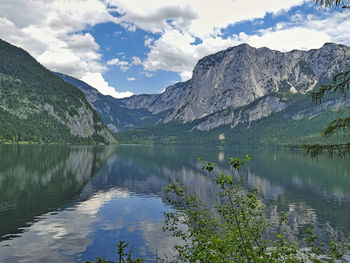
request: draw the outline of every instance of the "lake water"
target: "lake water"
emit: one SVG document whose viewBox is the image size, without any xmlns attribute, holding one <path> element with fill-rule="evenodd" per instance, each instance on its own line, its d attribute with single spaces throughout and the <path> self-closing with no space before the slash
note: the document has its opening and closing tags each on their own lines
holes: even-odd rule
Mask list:
<svg viewBox="0 0 350 263">
<path fill-rule="evenodd" d="M 304 230 L 310 226 L 314 228 L 322 240 L 339 239 L 350 236 L 350 160 L 340 160 L 321 157 L 315 162 L 302 152 L 278 151 L 241 151 L 229 149 L 193 147 L 165 147 L 119 146 L 115 147 L 26 145 L 0 145 L 0 262 L 84 262 L 98 256 L 112 260 L 116 257 L 115 246 L 119 240 L 125 240 L 133 245 L 136 255 L 144 258 L 148 262 L 153 262 L 153 255 L 171 254 L 171 248 L 176 242 L 169 234 L 161 231 L 163 223 L 163 212 L 172 209 L 163 201 L 162 188 L 175 180 L 187 185 L 190 191 L 199 195 L 208 203 L 213 203 L 215 196 L 215 185 L 212 178 L 203 172 L 200 164 L 196 161 L 197 157 L 216 162 L 219 168 L 227 168 L 228 157 L 243 156 L 247 153 L 254 159 L 240 172 L 244 187 L 262 186 L 260 194 L 264 201 L 269 219 L 273 222 L 278 222 L 278 211 L 287 211 L 289 224 L 288 234 L 291 239 L 297 240 L 303 237 Z"/>
</svg>

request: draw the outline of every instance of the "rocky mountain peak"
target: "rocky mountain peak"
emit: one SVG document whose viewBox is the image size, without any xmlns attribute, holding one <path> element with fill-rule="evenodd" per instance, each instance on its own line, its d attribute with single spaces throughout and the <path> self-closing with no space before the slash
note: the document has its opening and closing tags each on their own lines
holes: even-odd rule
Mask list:
<svg viewBox="0 0 350 263">
<path fill-rule="evenodd" d="M 282 52 L 271 50 L 267 48 L 256 48 L 252 47 L 247 44 L 242 44 L 203 58 L 198 63 L 193 72 L 193 76 L 187 88 L 186 97 L 186 102 L 178 103 L 170 119 L 177 119 L 185 122 L 194 120 L 227 108 L 237 108 L 246 105 L 259 98 L 278 91 L 283 83 L 287 83 L 293 93 L 305 93 L 312 90 L 321 78 L 328 78 L 337 72 L 348 67 L 350 60 L 350 48 L 345 46 L 332 43 L 327 43 L 319 50 L 302 51 Z"/>
<path fill-rule="evenodd" d="M 179 121 L 185 123 L 207 117 L 200 127 L 204 131 L 221 125 L 230 123 L 234 126 L 241 122 L 255 120 L 284 109 L 288 106 L 284 100 L 276 99 L 276 94 L 284 93 L 283 97 L 291 97 L 308 93 L 321 84 L 330 79 L 336 73 L 350 68 L 350 47 L 333 43 L 326 43 L 319 49 L 313 49 L 308 51 L 296 50 L 288 52 L 282 52 L 265 47 L 255 48 L 247 44 L 238 45 L 205 57 L 199 60 L 193 71 L 192 79 L 169 86 L 162 94 L 144 95 L 139 95 L 117 100 L 122 110 L 142 110 L 148 113 L 140 113 L 143 119 L 150 118 L 158 123 L 163 122 Z M 231 112 L 254 104 L 255 109 L 250 109 L 249 113 L 238 115 Z M 136 120 L 130 125 L 124 127 L 137 127 Z"/>
</svg>

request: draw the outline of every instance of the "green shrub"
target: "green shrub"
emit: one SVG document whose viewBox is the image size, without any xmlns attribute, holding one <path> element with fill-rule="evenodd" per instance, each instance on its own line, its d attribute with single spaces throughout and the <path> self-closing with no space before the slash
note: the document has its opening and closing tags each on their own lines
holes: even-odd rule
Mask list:
<svg viewBox="0 0 350 263">
<path fill-rule="evenodd" d="M 167 186 L 164 190 L 166 200 L 173 206 L 173 212 L 164 212 L 165 220 L 164 231 L 170 231 L 173 236 L 181 239 L 180 244 L 173 246 L 176 253 L 176 262 L 213 262 L 217 263 L 240 262 L 346 262 L 344 256 L 349 252 L 350 244 L 337 243 L 333 241 L 323 244 L 319 242 L 317 237 L 309 227 L 307 231 L 305 240 L 306 248 L 299 247 L 297 243 L 288 241 L 284 231 L 287 217 L 284 213 L 280 215 L 280 229 L 274 240 L 268 240 L 264 238 L 264 234 L 270 225 L 264 214 L 264 206 L 257 196 L 257 188 L 249 191 L 243 188 L 239 178 L 233 173 L 239 170 L 250 158 L 247 154 L 246 158 L 230 158 L 230 167 L 233 171 L 232 175 L 226 175 L 223 171 L 216 174 L 215 163 L 204 162 L 203 169 L 214 174 L 215 181 L 218 188 L 217 201 L 214 207 L 210 207 L 201 200 L 198 196 L 186 193 L 187 187 L 176 182 Z M 140 261 L 132 261 L 130 254 L 130 261 L 117 261 L 120 262 L 142 262 Z"/>
</svg>

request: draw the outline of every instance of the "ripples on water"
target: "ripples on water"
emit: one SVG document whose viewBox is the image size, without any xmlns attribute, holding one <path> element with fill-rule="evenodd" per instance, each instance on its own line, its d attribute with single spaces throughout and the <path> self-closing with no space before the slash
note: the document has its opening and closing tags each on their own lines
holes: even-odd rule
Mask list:
<svg viewBox="0 0 350 263">
<path fill-rule="evenodd" d="M 262 185 L 260 195 L 264 200 L 269 220 L 277 226 L 278 218 L 278 211 L 287 211 L 289 224 L 288 233 L 291 239 L 300 241 L 306 228 L 310 226 L 314 228 L 322 240 L 333 239 L 342 239 L 350 235 L 350 163 L 346 160 L 331 160 L 324 157 L 315 162 L 301 152 L 286 152 L 272 151 L 250 152 L 219 149 L 172 147 L 150 147 L 128 146 L 107 147 L 69 146 L 20 146 L 2 145 L 0 149 L 0 262 L 82 262 L 100 256 L 111 260 L 115 258 L 115 244 L 120 240 L 125 240 L 133 244 L 136 255 L 145 258 L 147 262 L 152 262 L 153 255 L 171 254 L 171 248 L 176 242 L 169 234 L 161 231 L 163 220 L 162 212 L 171 209 L 164 202 L 162 196 L 162 188 L 170 182 L 178 181 L 189 186 L 190 191 L 200 195 L 204 201 L 210 204 L 214 202 L 216 187 L 211 177 L 203 173 L 195 158 L 200 157 L 217 163 L 220 168 L 225 168 L 229 157 L 250 154 L 254 159 L 239 173 L 246 188 Z"/>
</svg>

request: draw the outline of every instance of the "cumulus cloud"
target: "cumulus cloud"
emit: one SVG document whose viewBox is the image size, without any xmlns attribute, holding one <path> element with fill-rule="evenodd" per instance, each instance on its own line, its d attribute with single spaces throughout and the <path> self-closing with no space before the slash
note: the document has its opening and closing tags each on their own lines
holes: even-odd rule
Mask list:
<svg viewBox="0 0 350 263">
<path fill-rule="evenodd" d="M 154 43 L 151 47 L 151 49 L 143 63 L 144 68 L 149 71 L 164 70 L 178 72 L 183 81 L 191 78 L 193 69 L 198 60 L 204 56 L 211 54 L 239 43 L 239 41 L 232 39 L 223 39 L 219 37 L 212 38 L 208 38 L 199 45 L 191 45 L 195 40 L 195 38 L 185 33 L 182 33 L 176 30 L 172 30 L 167 32 L 166 32 L 158 39 Z"/>
<path fill-rule="evenodd" d="M 118 58 L 113 58 L 115 59 L 112 59 L 108 61 L 107 60 L 107 65 L 117 65 L 121 70 L 125 72 L 126 71 L 130 68 L 130 65 L 128 61 L 119 60 Z"/>
<path fill-rule="evenodd" d="M 154 33 L 161 33 L 169 29 L 173 26 L 180 28 L 187 27 L 191 24 L 191 21 L 197 17 L 197 15 L 189 4 L 184 4 L 184 2 L 179 0 L 173 1 L 169 1 L 151 0 L 147 1 L 129 0 L 109 0 L 109 3 L 117 7 L 117 11 L 123 16 L 119 18 L 121 24 L 128 30 L 133 31 L 137 28 Z"/>
<path fill-rule="evenodd" d="M 307 50 L 311 48 L 319 48 L 326 42 L 331 41 L 331 37 L 327 33 L 318 31 L 312 29 L 301 27 L 294 27 L 296 28 L 284 29 L 266 33 L 260 37 L 256 35 L 243 37 L 242 40 L 246 39 L 249 44 L 255 47 L 262 47 L 267 46 L 272 49 L 283 51 L 289 51 L 294 49 Z"/>
<path fill-rule="evenodd" d="M 109 95 L 116 98 L 121 98 L 128 97 L 133 95 L 133 93 L 128 91 L 126 92 L 117 92 L 113 87 L 109 86 L 108 82 L 105 81 L 101 73 L 86 73 L 82 78 L 82 80 L 92 86 L 99 90 L 103 95 Z"/>
<path fill-rule="evenodd" d="M 243 32 L 225 37 L 221 34 L 227 27 L 241 21 L 250 21 L 260 24 L 267 13 L 278 15 L 311 0 L 268 0 L 264 1 L 248 0 L 218 0 L 214 1 L 192 0 L 149 0 L 145 1 L 135 0 L 38 0 L 34 1 L 20 0 L 1 0 L 0 5 L 0 37 L 27 50 L 49 69 L 71 75 L 83 79 L 87 79 L 103 92 L 120 96 L 103 78 L 103 73 L 109 68 L 116 66 L 125 72 L 135 65 L 142 65 L 145 77 L 152 77 L 152 71 L 163 70 L 178 72 L 183 81 L 191 77 L 193 68 L 198 60 L 202 57 L 244 42 L 256 47 L 266 46 L 270 48 L 285 51 L 293 49 L 307 49 L 320 47 L 325 42 L 332 41 L 350 45 L 350 23 L 347 12 L 326 12 L 320 17 L 297 12 L 288 20 L 250 35 Z M 144 42 L 146 57 L 142 58 L 134 56 L 129 62 L 124 57 L 114 58 L 103 64 L 100 48 L 92 35 L 85 30 L 94 25 L 106 22 L 117 23 L 132 32 L 141 29 L 147 32 Z M 121 14 L 116 17 L 112 16 L 112 11 Z M 18 15 L 18 6 L 21 6 L 21 16 Z M 115 31 L 115 35 L 123 34 L 122 31 Z"/>
<path fill-rule="evenodd" d="M 246 42 L 256 47 L 266 46 L 270 48 L 282 51 L 289 51 L 295 49 L 307 50 L 313 48 L 319 48 L 326 42 L 335 42 L 350 45 L 350 22 L 348 19 L 348 12 L 338 13 L 330 13 L 323 17 L 319 17 L 312 15 L 304 15 L 297 13 L 290 23 L 277 24 L 275 27 L 262 30 L 260 35 L 252 35 L 240 34 L 239 41 Z"/>
<path fill-rule="evenodd" d="M 132 77 L 127 77 L 128 82 L 129 81 L 133 81 L 137 79 L 133 77 Z"/>
<path fill-rule="evenodd" d="M 152 43 L 152 41 L 155 39 L 149 36 L 145 36 L 145 39 L 144 44 L 146 47 L 150 47 Z"/>
<path fill-rule="evenodd" d="M 100 47 L 90 33 L 83 33 L 83 31 L 89 27 L 100 23 L 111 22 L 117 23 L 118 22 L 111 14 L 106 3 L 99 0 L 77 0 L 73 1 L 59 0 L 38 0 L 34 1 L 20 0 L 0 0 L 0 37 L 14 45 L 22 47 L 32 55 L 42 64 L 50 70 L 60 72 L 82 79 L 90 79 L 100 80 L 95 82 L 94 87 L 115 96 L 122 96 L 114 91 L 103 78 L 102 74 L 107 68 L 101 61 Z M 21 14 L 18 16 L 19 6 Z"/>
<path fill-rule="evenodd" d="M 314 16 L 305 16 L 298 11 L 291 17 L 290 22 L 279 23 L 272 28 L 266 29 L 253 35 L 242 33 L 226 37 L 222 36 L 221 30 L 240 21 L 256 21 L 261 24 L 264 17 L 267 13 L 278 15 L 289 10 L 293 7 L 304 4 L 308 0 L 288 0 L 284 1 L 274 0 L 261 1 L 251 0 L 222 0 L 212 1 L 192 0 L 188 1 L 176 0 L 171 1 L 153 0 L 146 1 L 130 0 L 108 0 L 111 4 L 117 6 L 117 10 L 121 15 L 118 19 L 123 22 L 137 27 L 151 33 L 156 33 L 161 36 L 156 39 L 150 36 L 145 37 L 144 45 L 150 49 L 142 63 L 146 71 L 166 70 L 178 72 L 183 81 L 190 78 L 196 62 L 202 57 L 229 47 L 245 42 L 256 47 L 266 46 L 270 48 L 285 51 L 296 49 L 307 49 L 320 47 L 324 42 L 333 41 L 348 44 L 350 26 L 344 13 L 329 13 L 328 17 L 319 18 Z M 193 45 L 196 39 L 201 39 L 201 44 Z M 346 32 L 341 34 L 338 32 Z"/>
<path fill-rule="evenodd" d="M 151 50 L 148 54 L 146 61 L 145 60 L 143 64 L 145 69 L 149 71 L 162 70 L 167 70 L 180 72 L 184 70 L 191 70 L 193 66 L 194 46 L 189 45 L 189 43 L 193 42 L 194 38 L 186 34 L 183 34 L 176 30 L 170 30 L 172 31 L 165 32 L 160 39 L 156 40 L 151 48 Z"/>
<path fill-rule="evenodd" d="M 189 1 L 175 0 L 170 1 L 152 0 L 145 1 L 133 0 L 110 0 L 108 2 L 117 7 L 117 11 L 123 15 L 119 19 L 125 23 L 133 24 L 146 31 L 154 33 L 161 33 L 173 28 L 183 31 L 187 31 L 199 37 L 209 36 L 216 32 L 217 29 L 224 28 L 239 21 L 265 17 L 266 12 L 277 13 L 289 9 L 294 6 L 302 4 L 306 0 L 268 0 L 264 1 L 248 0 L 221 0 L 211 1 L 193 0 Z"/>
<path fill-rule="evenodd" d="M 319 48 L 326 42 L 335 42 L 350 45 L 350 23 L 347 12 L 341 13 L 330 13 L 324 17 L 310 16 L 312 15 L 304 16 L 297 14 L 289 23 L 278 23 L 272 28 L 265 29 L 253 35 L 248 35 L 244 33 L 236 34 L 226 38 L 219 35 L 206 37 L 202 38 L 202 43 L 195 45 L 192 44 L 195 39 L 193 35 L 173 29 L 166 32 L 150 46 L 150 51 L 143 63 L 145 69 L 150 71 L 161 70 L 168 70 L 178 72 L 182 80 L 186 80 L 191 78 L 193 69 L 198 60 L 205 56 L 219 51 L 245 42 L 255 47 L 261 47 L 265 46 L 275 50 L 288 51 L 295 49 L 307 50 L 313 48 Z"/>
<path fill-rule="evenodd" d="M 145 71 L 141 73 L 146 76 L 148 78 L 154 77 L 153 76 L 153 74 L 149 72 Z"/>
<path fill-rule="evenodd" d="M 133 57 L 132 58 L 132 64 L 135 65 L 142 65 L 142 62 L 140 58 L 135 56 Z"/>
<path fill-rule="evenodd" d="M 240 21 L 247 20 L 251 20 L 264 17 L 268 12 L 277 14 L 291 8 L 291 7 L 303 4 L 306 0 L 288 0 L 284 1 L 274 0 L 261 1 L 247 0 L 225 0 L 209 1 L 193 0 L 185 2 L 181 0 L 166 1 L 156 0 L 143 1 L 131 0 L 108 0 L 111 4 L 117 7 L 117 10 L 121 15 L 118 19 L 123 23 L 136 26 L 139 28 L 151 33 L 160 33 L 160 37 L 156 40 L 150 36 L 146 36 L 144 45 L 150 49 L 145 60 L 142 63 L 146 71 L 168 70 L 178 72 L 183 81 L 191 77 L 193 68 L 198 60 L 204 56 L 237 44 L 241 43 L 240 36 L 233 36 L 227 39 L 223 39 L 221 35 L 221 29 Z M 193 45 L 197 37 L 203 42 L 198 45 Z"/>
</svg>

